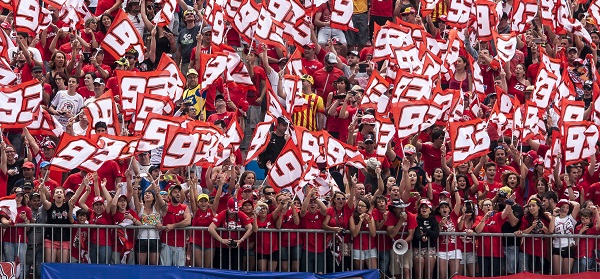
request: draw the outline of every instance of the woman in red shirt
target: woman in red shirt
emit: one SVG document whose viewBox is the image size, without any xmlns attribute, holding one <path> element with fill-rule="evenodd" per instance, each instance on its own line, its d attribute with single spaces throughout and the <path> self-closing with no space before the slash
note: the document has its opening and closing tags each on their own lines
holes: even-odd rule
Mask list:
<svg viewBox="0 0 600 279">
<path fill-rule="evenodd" d="M 528 209 L 523 217 L 520 230 L 514 233 L 519 237 L 523 234 L 552 234 L 554 231 L 554 223 L 551 214 L 548 212 L 543 212 L 541 199 L 531 198 L 528 204 Z M 550 265 L 546 261 L 546 257 L 549 249 L 547 249 L 543 237 L 525 237 L 520 250 L 526 254 L 526 272 L 533 272 L 537 270 L 546 271 Z"/>
<path fill-rule="evenodd" d="M 459 273 L 471 277 L 475 277 L 475 266 L 476 260 L 474 250 L 475 239 L 472 235 L 474 231 L 476 218 L 475 212 L 476 208 L 475 203 L 470 200 L 465 200 L 464 204 L 461 210 L 462 214 L 458 220 L 457 230 L 460 232 L 466 232 L 468 235 L 459 237 L 458 247 L 462 252 L 462 258 L 459 269 L 460 269 Z M 466 272 L 463 274 L 463 267 L 466 267 Z"/>
<path fill-rule="evenodd" d="M 276 227 L 278 229 L 287 229 L 296 230 L 300 228 L 299 210 L 289 195 L 281 193 L 276 196 L 276 201 L 278 205 L 277 209 L 272 213 L 277 216 Z M 286 233 L 281 233 L 280 248 L 281 269 L 285 272 L 291 271 L 287 263 L 292 260 L 291 269 L 292 272 L 299 272 L 299 267 L 300 251 L 301 239 L 297 233 L 293 233 L 285 232 Z"/>
<path fill-rule="evenodd" d="M 190 179 L 190 197 L 196 197 L 196 202 L 190 202 L 191 208 L 194 213 L 192 223 L 192 227 L 200 227 L 207 228 L 212 222 L 212 218 L 217 215 L 213 213 L 218 209 L 218 199 L 215 199 L 211 207 L 209 203 L 209 196 L 206 194 L 197 194 L 198 190 L 196 184 L 197 179 Z M 198 267 L 211 268 L 214 255 L 213 239 L 207 230 L 198 231 L 194 230 L 190 241 L 193 247 L 194 266 Z"/>
<path fill-rule="evenodd" d="M 403 173 L 400 185 L 400 190 L 402 193 L 402 200 L 406 203 L 410 205 L 407 209 L 408 212 L 415 214 L 417 213 L 417 209 L 416 204 L 421 198 L 421 193 L 427 190 L 423 187 L 418 178 L 418 174 L 416 170 L 412 169 L 409 170 L 410 162 L 405 158 L 403 159 L 402 168 Z"/>
<path fill-rule="evenodd" d="M 376 227 L 374 218 L 369 212 L 371 208 L 370 202 L 364 198 L 359 198 L 352 216 L 350 220 L 350 229 L 353 239 L 353 251 L 354 269 L 359 270 L 363 269 L 365 260 L 369 269 L 377 269 L 377 253 L 375 237 L 376 235 Z"/>
<path fill-rule="evenodd" d="M 271 229 L 275 228 L 276 220 L 277 220 L 273 214 L 269 212 L 269 207 L 266 203 L 258 202 L 256 206 L 255 217 L 253 223 L 253 230 L 256 235 L 257 243 L 255 251 L 256 253 L 258 267 L 258 271 L 275 271 L 277 267 L 279 243 L 278 234 L 271 232 L 259 232 L 258 229 L 261 228 Z"/>
<path fill-rule="evenodd" d="M 327 215 L 323 221 L 323 229 L 327 231 L 333 231 L 343 239 L 343 245 L 340 250 L 343 253 L 350 250 L 345 246 L 352 242 L 349 232 L 349 222 L 354 210 L 354 189 L 347 199 L 343 192 L 336 191 L 333 196 L 331 206 L 327 210 Z M 340 263 L 341 266 L 337 266 L 337 268 L 342 268 L 342 266 L 349 266 L 350 262 L 350 257 L 349 253 L 344 253 L 344 263 Z"/>
<path fill-rule="evenodd" d="M 118 183 L 115 188 L 117 199 L 112 199 L 110 208 L 112 215 L 112 220 L 114 225 L 119 225 L 124 227 L 130 225 L 140 226 L 142 224 L 139 217 L 135 211 L 129 207 L 129 201 L 133 191 L 131 180 L 132 174 L 129 170 L 125 172 L 127 183 L 127 190 L 124 195 L 122 191 L 122 183 Z M 118 254 L 118 259 L 120 259 L 122 264 L 128 263 L 128 259 L 133 260 L 133 257 L 127 257 L 133 248 L 134 240 L 135 238 L 133 229 L 122 229 L 120 228 L 116 230 L 116 241 L 114 249 Z"/>
<path fill-rule="evenodd" d="M 89 247 L 91 263 L 107 264 L 111 263 L 113 248 L 113 235 L 110 229 L 91 229 L 89 234 L 90 243 Z M 106 187 L 106 179 L 102 180 L 101 188 L 98 184 L 97 174 L 94 174 L 94 192 L 97 194 L 93 200 L 93 210 L 91 211 L 89 223 L 97 225 L 113 225 L 110 207 L 105 206 L 111 204 L 112 200 L 111 196 Z M 86 203 L 86 201 L 90 193 L 90 188 L 86 186 L 86 190 L 79 200 L 79 205 L 81 208 L 90 212 L 89 208 Z"/>
<path fill-rule="evenodd" d="M 321 273 L 325 273 L 325 237 L 323 233 L 302 233 L 301 237 L 307 240 L 303 244 L 302 258 L 300 262 L 301 266 L 301 271 L 306 272 Z M 322 228 L 323 224 L 323 220 L 327 213 L 327 208 L 323 202 L 319 199 L 317 199 L 317 188 L 313 187 L 307 195 L 302 203 L 300 214 L 300 225 L 301 229 L 309 229 L 313 230 Z"/>
<path fill-rule="evenodd" d="M 522 64 L 518 64 L 515 68 L 515 72 L 511 73 L 509 65 L 505 66 L 506 76 L 509 77 L 507 84 L 508 89 L 507 92 L 508 94 L 513 96 L 518 99 L 520 103 L 525 103 L 524 92 L 527 87 L 532 84 L 527 80 L 525 66 Z"/>
<path fill-rule="evenodd" d="M 480 274 L 485 277 L 496 276 L 500 276 L 500 268 L 503 255 L 502 238 L 500 237 L 493 237 L 486 236 L 478 238 L 477 255 Z M 501 212 L 494 211 L 492 200 L 490 199 L 485 199 L 482 204 L 482 210 L 484 215 L 477 218 L 475 230 L 476 233 L 502 233 L 501 227 L 504 222 Z"/>
<path fill-rule="evenodd" d="M 4 230 L 2 240 L 3 244 L 4 260 L 10 262 L 14 261 L 18 258 L 21 259 L 25 259 L 27 248 L 27 242 L 28 242 L 24 227 L 14 228 L 16 227 L 10 227 Z M 15 189 L 14 193 L 16 194 L 15 201 L 17 205 L 16 211 L 17 215 L 13 223 L 14 224 L 28 224 L 32 218 L 31 208 L 27 207 L 23 189 L 19 187 Z M 21 274 L 23 274 L 23 265 L 21 268 Z"/>
</svg>

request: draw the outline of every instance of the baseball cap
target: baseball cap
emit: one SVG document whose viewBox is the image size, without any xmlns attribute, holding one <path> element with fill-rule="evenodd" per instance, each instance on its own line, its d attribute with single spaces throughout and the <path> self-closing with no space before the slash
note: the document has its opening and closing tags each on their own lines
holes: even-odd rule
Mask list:
<svg viewBox="0 0 600 279">
<path fill-rule="evenodd" d="M 227 205 L 227 209 L 231 211 L 237 212 L 238 211 L 238 207 L 237 204 L 233 198 L 230 198 L 228 201 Z"/>
<path fill-rule="evenodd" d="M 244 204 L 249 203 L 252 205 L 254 205 L 253 200 L 251 199 L 247 199 L 240 201 L 238 204 L 238 208 L 243 206 Z"/>
<path fill-rule="evenodd" d="M 208 195 L 203 193 L 204 194 L 199 194 L 196 200 L 197 202 L 204 198 L 208 201 L 209 200 L 209 196 Z"/>
<path fill-rule="evenodd" d="M 534 166 L 540 165 L 544 165 L 544 163 L 543 159 L 542 159 L 538 157 L 538 158 L 535 159 L 533 163 Z"/>
<path fill-rule="evenodd" d="M 394 199 L 396 200 L 392 200 L 388 205 L 388 210 L 393 210 L 393 208 L 405 208 L 409 206 L 411 204 L 409 203 L 404 203 L 403 201 L 399 199 Z"/>
<path fill-rule="evenodd" d="M 289 122 L 285 117 L 281 116 L 276 118 L 278 119 L 277 120 L 278 124 L 283 124 L 288 125 L 289 123 Z"/>
<path fill-rule="evenodd" d="M 125 57 L 121 57 L 121 58 L 115 61 L 115 64 L 122 66 L 129 67 L 129 62 Z"/>
<path fill-rule="evenodd" d="M 358 51 L 354 50 L 353 50 L 349 52 L 348 51 L 348 56 L 352 55 L 358 57 L 359 57 L 359 55 Z"/>
<path fill-rule="evenodd" d="M 199 75 L 197 71 L 194 69 L 189 69 L 186 74 L 186 77 L 190 75 L 190 74 L 194 74 L 198 76 Z"/>
<path fill-rule="evenodd" d="M 427 205 L 430 209 L 433 209 L 433 205 L 432 204 L 429 200 L 425 199 L 422 199 L 419 204 L 419 208 L 423 206 L 423 205 Z"/>
<path fill-rule="evenodd" d="M 535 150 L 531 150 L 525 153 L 523 153 L 523 156 L 527 156 L 531 158 L 533 160 L 537 159 L 538 157 L 538 155 L 536 151 Z"/>
<path fill-rule="evenodd" d="M 305 74 L 301 76 L 301 80 L 305 80 L 307 81 L 312 85 L 314 84 L 314 80 L 312 76 L 307 74 Z"/>
<path fill-rule="evenodd" d="M 362 117 L 360 125 L 365 124 L 370 124 L 374 125 L 376 122 L 375 117 L 373 115 L 367 114 Z"/>
<path fill-rule="evenodd" d="M 25 193 L 23 189 L 24 188 L 18 187 L 14 189 L 14 193 L 17 195 L 24 195 Z"/>
<path fill-rule="evenodd" d="M 336 45 L 340 45 L 342 44 L 340 39 L 338 38 L 332 38 L 331 40 L 332 44 Z"/>
<path fill-rule="evenodd" d="M 403 15 L 407 14 L 416 13 L 416 10 L 412 7 L 406 7 L 401 14 Z"/>
<path fill-rule="evenodd" d="M 100 196 L 96 196 L 95 198 L 94 196 L 93 203 L 93 204 L 100 203 L 104 203 L 104 198 Z"/>
<path fill-rule="evenodd" d="M 158 165 L 151 165 L 148 170 L 149 173 L 151 173 L 155 170 L 159 169 L 161 167 Z"/>
<path fill-rule="evenodd" d="M 574 60 L 573 63 L 576 63 L 583 64 L 583 60 L 580 58 L 578 58 Z"/>
<path fill-rule="evenodd" d="M 221 94 L 217 94 L 215 97 L 215 102 L 219 100 L 225 100 L 223 95 Z"/>
<path fill-rule="evenodd" d="M 317 46 L 313 43 L 309 43 L 305 45 L 304 44 L 304 48 L 315 49 L 316 47 Z"/>
<path fill-rule="evenodd" d="M 186 16 L 189 14 L 191 14 L 195 15 L 195 11 L 193 10 L 187 10 L 185 11 L 184 11 L 183 15 Z"/>
<path fill-rule="evenodd" d="M 560 199 L 557 204 L 556 207 L 559 208 L 563 205 L 568 204 L 570 205 L 570 202 L 566 199 Z"/>
<path fill-rule="evenodd" d="M 375 135 L 372 133 L 368 133 L 368 134 L 364 136 L 364 140 L 363 141 L 365 144 L 370 143 L 374 143 L 375 139 Z"/>
<path fill-rule="evenodd" d="M 31 70 L 32 73 L 37 72 L 42 72 L 43 70 L 41 66 L 34 66 Z"/>
<path fill-rule="evenodd" d="M 212 26 L 208 25 L 202 28 L 202 32 L 201 33 L 203 34 L 207 32 L 212 32 L 213 28 L 212 30 Z"/>
<path fill-rule="evenodd" d="M 169 187 L 168 192 L 169 195 L 171 195 L 171 192 L 176 189 L 179 189 L 181 192 L 182 188 L 180 185 L 174 184 L 176 185 L 171 185 L 173 186 Z"/>
<path fill-rule="evenodd" d="M 24 163 L 23 162 L 22 168 L 35 169 L 35 165 L 32 162 L 28 161 Z"/>
<path fill-rule="evenodd" d="M 253 190 L 252 185 L 247 184 L 243 186 L 242 185 L 242 189 L 245 193 L 247 191 L 251 191 Z"/>
<path fill-rule="evenodd" d="M 364 89 L 359 85 L 354 85 L 351 89 L 351 91 L 360 92 L 364 92 Z"/>
<path fill-rule="evenodd" d="M 98 78 L 94 79 L 94 84 L 99 83 L 97 84 L 105 85 L 105 84 L 102 78 Z"/>
<path fill-rule="evenodd" d="M 335 54 L 331 52 L 330 52 L 328 53 L 327 53 L 324 60 L 325 60 L 325 62 L 332 64 L 336 64 L 337 62 L 337 58 Z"/>
<path fill-rule="evenodd" d="M 569 47 L 567 50 L 567 52 L 573 51 L 578 52 L 578 51 L 577 47 Z"/>
<path fill-rule="evenodd" d="M 41 145 L 45 148 L 55 149 L 56 148 L 56 144 L 52 141 L 49 140 L 45 142 Z"/>
<path fill-rule="evenodd" d="M 65 195 L 71 194 L 75 194 L 75 192 L 71 189 L 66 189 L 65 191 Z"/>
<path fill-rule="evenodd" d="M 34 186 L 32 182 L 31 181 L 27 181 L 23 183 L 23 189 L 28 189 L 26 188 L 33 189 Z"/>
<path fill-rule="evenodd" d="M 403 151 L 405 154 L 414 155 L 416 152 L 416 147 L 411 144 L 408 144 L 404 146 Z"/>
<path fill-rule="evenodd" d="M 446 197 L 450 197 L 450 193 L 447 191 L 442 191 L 438 194 L 441 196 L 441 195 L 445 195 Z"/>
<path fill-rule="evenodd" d="M 44 161 L 40 163 L 40 168 L 44 168 L 50 165 L 50 162 L 46 161 Z"/>
<path fill-rule="evenodd" d="M 133 48 L 128 49 L 126 53 L 126 54 L 130 54 L 136 56 L 137 59 L 138 55 L 138 51 L 136 50 L 132 47 Z"/>
</svg>

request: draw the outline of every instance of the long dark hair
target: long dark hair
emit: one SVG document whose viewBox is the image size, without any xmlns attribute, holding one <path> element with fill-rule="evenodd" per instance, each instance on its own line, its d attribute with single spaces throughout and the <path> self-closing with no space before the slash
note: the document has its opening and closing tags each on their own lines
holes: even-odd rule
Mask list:
<svg viewBox="0 0 600 279">
<path fill-rule="evenodd" d="M 365 198 L 358 198 L 356 202 L 355 208 L 353 214 L 353 218 L 355 223 L 358 223 L 360 219 L 360 214 L 358 211 L 358 203 L 361 201 L 365 203 L 367 211 L 367 213 L 370 211 L 371 207 L 371 205 L 369 201 Z"/>
<path fill-rule="evenodd" d="M 417 177 L 415 185 L 415 190 L 419 192 L 422 192 L 423 188 L 423 185 L 422 185 L 417 171 L 413 169 L 410 169 L 407 174 L 407 176 L 410 172 L 414 172 Z M 405 178 L 408 179 L 408 178 L 409 177 Z"/>
<path fill-rule="evenodd" d="M 535 198 L 533 198 L 529 201 L 529 205 L 531 203 L 536 203 L 536 204 L 539 208 L 537 216 L 538 219 L 548 222 L 550 222 L 550 220 L 546 214 L 544 212 L 542 207 L 542 203 L 539 199 Z M 529 210 L 525 213 L 525 218 L 530 225 L 531 225 L 535 218 L 536 217 L 532 215 Z"/>
<path fill-rule="evenodd" d="M 106 14 L 101 16 L 97 26 L 99 31 L 100 31 L 104 34 L 107 34 L 107 30 L 108 31 L 102 22 L 102 21 L 104 17 L 109 17 L 111 20 L 111 25 L 114 24 L 114 18 L 111 16 Z"/>
<path fill-rule="evenodd" d="M 458 189 L 459 191 L 463 191 L 463 196 L 464 200 L 469 200 L 470 198 L 470 191 L 471 185 L 469 181 L 468 176 L 464 174 L 457 174 L 456 176 L 457 186 L 458 188 L 458 181 L 461 177 L 462 178 L 465 180 L 465 189 L 461 190 L 462 189 Z"/>
</svg>

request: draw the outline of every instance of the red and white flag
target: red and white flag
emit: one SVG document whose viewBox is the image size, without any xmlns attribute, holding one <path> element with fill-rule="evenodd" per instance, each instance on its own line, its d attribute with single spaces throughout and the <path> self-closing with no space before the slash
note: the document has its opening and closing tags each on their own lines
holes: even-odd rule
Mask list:
<svg viewBox="0 0 600 279">
<path fill-rule="evenodd" d="M 17 204 L 15 198 L 16 198 L 16 194 L 12 194 L 12 195 L 0 197 L 0 214 L 3 214 L 9 218 L 10 220 L 15 221 L 17 216 L 18 216 L 17 209 Z M 3 185 L 0 185 L 0 190 L 4 191 L 2 193 L 7 193 L 6 184 Z"/>
<path fill-rule="evenodd" d="M 97 171 L 105 162 L 113 160 L 129 158 L 133 156 L 139 142 L 139 137 L 126 137 L 110 135 L 94 135 L 90 138 L 96 143 L 97 148 L 96 152 L 85 161 L 81 163 L 79 167 L 87 170 L 93 172 Z"/>
<path fill-rule="evenodd" d="M 428 113 L 430 109 L 431 105 L 430 101 L 425 99 L 421 99 L 408 102 L 407 101 L 392 104 L 392 111 L 394 118 L 394 123 L 396 123 L 396 129 L 398 133 L 398 137 L 402 139 L 406 138 L 416 133 L 424 130 L 432 126 L 435 122 L 436 115 L 432 116 Z"/>
<path fill-rule="evenodd" d="M 36 120 L 40 109 L 40 105 L 42 101 L 42 85 L 36 80 L 32 80 L 12 87 L 4 87 L 0 88 L 0 123 L 3 127 L 18 128 L 26 127 Z"/>
<path fill-rule="evenodd" d="M 538 5 L 537 0 L 514 0 L 511 14 L 512 22 L 510 23 L 512 32 L 520 33 L 524 33 L 534 19 L 537 14 L 538 10 Z"/>
<path fill-rule="evenodd" d="M 179 100 L 183 93 L 179 86 L 184 81 L 179 79 L 178 72 L 169 72 L 169 70 L 174 70 L 171 65 L 169 60 L 162 65 L 166 70 L 143 72 L 119 70 L 115 71 L 121 92 L 121 108 L 127 112 L 139 112 L 140 94 L 146 94 L 156 96 L 155 98 L 166 97 L 172 102 Z M 165 113 L 169 113 L 167 110 Z"/>
<path fill-rule="evenodd" d="M 248 148 L 245 165 L 254 159 L 264 151 L 268 145 L 270 138 L 270 131 L 272 124 L 277 122 L 262 122 L 256 125 L 254 133 L 251 141 Z"/>
<path fill-rule="evenodd" d="M 256 29 L 256 23 L 258 20 L 261 8 L 260 4 L 256 4 L 255 1 L 249 0 L 243 0 L 240 2 L 236 0 L 232 1 L 227 1 L 226 8 L 226 15 L 230 15 L 232 12 L 231 20 L 228 20 L 231 24 L 233 28 L 237 31 L 242 39 L 248 43 L 251 43 L 253 39 L 254 33 Z M 231 4 L 228 2 L 232 2 Z M 239 6 L 236 8 L 235 6 Z"/>
<path fill-rule="evenodd" d="M 489 41 L 494 39 L 494 32 L 497 32 L 496 27 L 499 21 L 498 15 L 496 11 L 496 3 L 492 1 L 488 0 L 475 0 L 474 6 L 473 6 L 471 11 L 475 19 L 474 25 L 479 41 Z"/>
<path fill-rule="evenodd" d="M 14 22 L 15 28 L 17 32 L 25 32 L 33 36 L 39 33 L 44 29 L 48 28 L 52 22 L 51 12 L 47 9 L 41 6 L 38 1 L 31 1 L 13 0 L 12 5 L 9 9 L 13 11 Z"/>
<path fill-rule="evenodd" d="M 562 131 L 564 136 L 563 140 L 564 146 L 564 159 L 567 166 L 578 162 L 596 154 L 596 146 L 600 134 L 597 126 L 591 122 L 585 121 L 580 122 L 565 122 Z"/>
<path fill-rule="evenodd" d="M 168 96 L 163 96 L 150 94 L 144 93 L 146 94 L 138 93 L 138 99 L 134 122 L 134 130 L 136 134 L 140 133 L 143 129 L 146 122 L 145 120 L 148 118 L 150 113 L 170 115 L 174 110 L 175 106 Z"/>
<path fill-rule="evenodd" d="M 169 25 L 175 13 L 175 11 L 177 7 L 177 0 L 161 0 L 162 4 L 162 9 L 156 13 L 156 14 L 153 19 L 153 21 L 154 25 L 163 27 Z"/>
<path fill-rule="evenodd" d="M 364 94 L 361 101 L 360 105 L 377 105 L 377 113 L 383 113 L 387 110 L 389 105 L 390 99 L 386 94 L 390 87 L 389 82 L 384 78 L 380 75 L 378 71 L 374 71 L 371 75 Z"/>
<path fill-rule="evenodd" d="M 450 137 L 450 149 L 452 153 L 454 166 L 462 164 L 474 158 L 477 158 L 486 154 L 489 152 L 490 140 L 487 130 L 486 122 L 482 118 L 464 122 L 448 122 L 448 130 Z"/>
<path fill-rule="evenodd" d="M 516 35 L 512 34 L 499 34 L 496 32 L 494 32 L 495 39 L 497 50 L 497 57 L 505 63 L 511 61 L 515 54 L 516 53 L 517 39 Z"/>
<path fill-rule="evenodd" d="M 150 113 L 147 116 L 142 132 L 140 133 L 141 137 L 138 146 L 138 152 L 147 152 L 164 145 L 166 138 L 166 134 L 169 126 L 176 126 L 180 127 L 184 125 L 187 121 L 187 117 L 175 117 L 165 116 L 161 114 Z"/>
<path fill-rule="evenodd" d="M 285 42 L 283 40 L 283 32 L 285 28 L 284 24 L 278 21 L 273 19 L 270 12 L 269 12 L 264 5 L 259 14 L 254 35 L 254 38 L 260 42 L 280 49 L 285 52 L 286 48 Z"/>
<path fill-rule="evenodd" d="M 289 73 L 294 75 L 301 76 L 305 74 L 306 74 L 302 64 L 302 54 L 300 50 L 300 48 L 297 48 L 291 56 L 285 66 Z"/>
<path fill-rule="evenodd" d="M 421 0 L 420 3 L 421 10 L 420 11 L 422 17 L 425 17 L 432 13 L 440 1 L 441 0 Z"/>
<path fill-rule="evenodd" d="M 29 131 L 32 135 L 51 136 L 60 138 L 64 131 L 62 124 L 58 120 L 55 116 L 51 115 L 49 112 L 44 109 L 40 108 L 40 111 L 37 118 L 27 127 Z"/>
<path fill-rule="evenodd" d="M 129 49 L 135 49 L 139 54 L 138 60 L 141 61 L 145 59 L 143 54 L 145 51 L 144 42 L 142 38 L 131 21 L 129 19 L 126 13 L 121 9 L 120 9 L 108 30 L 106 35 L 101 43 L 101 47 L 107 52 L 114 57 L 123 57 Z"/>
<path fill-rule="evenodd" d="M 353 0 L 333 0 L 333 5 L 331 5 L 331 13 L 330 24 L 331 28 L 334 28 L 346 31 L 347 30 L 351 30 L 357 32 L 358 30 L 354 28 L 352 20 L 352 16 L 354 11 Z"/>
<path fill-rule="evenodd" d="M 448 6 L 447 23 L 449 26 L 458 28 L 459 30 L 467 27 L 467 24 L 470 18 L 471 10 L 473 5 L 473 0 L 451 0 Z"/>
<path fill-rule="evenodd" d="M 216 52 L 218 53 L 204 54 L 205 53 L 200 54 L 201 68 L 200 74 L 202 78 L 201 87 L 206 88 L 213 83 L 226 71 L 227 67 L 227 63 L 228 57 L 226 53 L 222 52 Z"/>
<path fill-rule="evenodd" d="M 81 136 L 72 136 L 64 132 L 56 149 L 55 155 L 50 162 L 50 169 L 66 172 L 70 171 L 81 166 L 82 163 L 92 158 L 96 154 L 98 147 L 96 143 L 93 139 Z M 96 170 L 89 170 L 92 172 Z"/>
<path fill-rule="evenodd" d="M 172 101 L 176 102 L 182 98 L 186 85 L 186 78 L 184 73 L 181 73 L 173 59 L 164 52 L 157 66 L 156 71 L 163 73 L 162 71 L 167 71 L 169 74 L 166 84 L 166 89 Z M 149 85 L 155 88 L 156 83 L 152 81 Z M 163 78 L 162 76 L 159 77 Z"/>
<path fill-rule="evenodd" d="M 278 192 L 282 189 L 288 187 L 294 188 L 294 185 L 299 182 L 298 178 L 302 177 L 304 170 L 304 163 L 301 152 L 298 148 L 292 141 L 288 141 L 280 153 L 279 157 L 273 163 L 271 168 L 268 173 L 267 178 L 269 184 Z"/>
<path fill-rule="evenodd" d="M 99 121 L 106 123 L 107 127 L 106 132 L 110 135 L 121 135 L 121 125 L 118 118 L 118 111 L 114 99 L 113 92 L 110 90 L 105 93 L 90 103 L 84 108 L 84 112 L 90 124 L 90 127 L 94 127 Z M 87 134 L 90 135 L 96 132 L 92 129 L 88 129 Z"/>
</svg>

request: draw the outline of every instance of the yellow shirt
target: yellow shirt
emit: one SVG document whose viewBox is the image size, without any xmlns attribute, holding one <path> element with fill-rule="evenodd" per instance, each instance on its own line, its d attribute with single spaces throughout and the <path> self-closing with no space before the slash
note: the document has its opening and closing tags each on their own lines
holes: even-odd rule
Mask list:
<svg viewBox="0 0 600 279">
<path fill-rule="evenodd" d="M 312 93 L 313 94 L 302 94 L 302 97 L 307 100 L 307 108 L 301 111 L 297 112 L 293 114 L 293 119 L 294 125 L 304 127 L 311 131 L 317 131 L 317 113 L 325 113 L 324 103 L 322 98 L 316 94 Z"/>
<path fill-rule="evenodd" d="M 353 9 L 353 14 L 357 14 L 366 13 L 368 10 L 368 4 L 367 0 L 354 0 L 353 3 L 354 11 Z"/>
<path fill-rule="evenodd" d="M 206 109 L 205 111 L 206 93 L 201 91 L 200 84 L 195 87 L 191 89 L 186 89 L 183 94 L 183 102 L 191 103 L 196 110 L 197 114 L 196 116 L 203 116 L 197 118 L 206 120 Z"/>
</svg>

